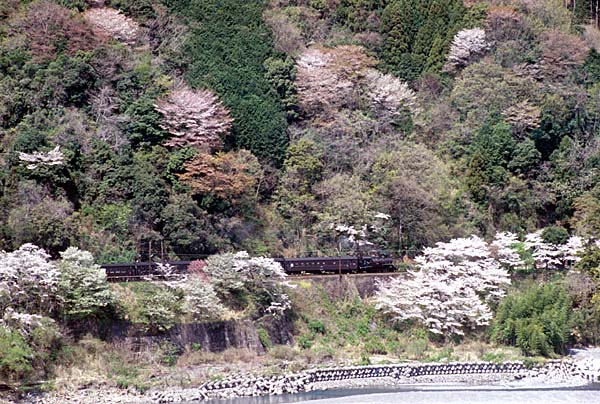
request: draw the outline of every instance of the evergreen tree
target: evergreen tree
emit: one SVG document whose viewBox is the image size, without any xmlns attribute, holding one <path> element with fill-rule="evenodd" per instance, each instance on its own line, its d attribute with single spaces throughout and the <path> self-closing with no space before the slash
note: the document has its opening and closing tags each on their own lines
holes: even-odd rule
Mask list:
<svg viewBox="0 0 600 404">
<path fill-rule="evenodd" d="M 285 111 L 277 94 L 271 87 L 265 76 L 264 62 L 274 54 L 270 33 L 262 19 L 265 2 L 260 0 L 198 0 L 194 1 L 172 1 L 168 3 L 194 23 L 186 45 L 192 59 L 187 77 L 193 88 L 213 88 L 231 112 L 233 119 L 232 138 L 231 142 L 235 147 L 249 150 L 257 156 L 278 162 L 282 162 L 287 144 Z"/>
</svg>

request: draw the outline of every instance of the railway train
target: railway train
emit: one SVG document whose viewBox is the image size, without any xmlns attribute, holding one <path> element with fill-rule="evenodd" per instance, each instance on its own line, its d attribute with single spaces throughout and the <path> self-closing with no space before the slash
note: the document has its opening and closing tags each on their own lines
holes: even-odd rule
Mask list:
<svg viewBox="0 0 600 404">
<path fill-rule="evenodd" d="M 340 257 L 316 257 L 294 258 L 274 258 L 282 267 L 288 275 L 338 274 L 374 272 L 390 272 L 395 270 L 393 259 L 385 257 L 357 256 L 342 256 Z M 157 262 L 133 262 L 131 263 L 114 263 L 100 265 L 105 269 L 108 282 L 121 282 L 142 280 L 157 274 Z M 169 261 L 167 262 L 173 269 L 173 274 L 185 274 L 191 261 Z"/>
</svg>

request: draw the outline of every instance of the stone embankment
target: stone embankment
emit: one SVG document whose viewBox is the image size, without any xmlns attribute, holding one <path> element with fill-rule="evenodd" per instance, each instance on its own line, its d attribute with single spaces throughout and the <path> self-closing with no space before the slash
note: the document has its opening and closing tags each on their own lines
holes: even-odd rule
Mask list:
<svg viewBox="0 0 600 404">
<path fill-rule="evenodd" d="M 70 395 L 49 395 L 36 398 L 32 397 L 24 402 L 35 404 L 76 403 L 158 403 L 198 402 L 216 398 L 229 398 L 248 396 L 291 394 L 307 391 L 340 388 L 437 384 L 468 385 L 491 385 L 499 383 L 506 387 L 554 387 L 563 385 L 579 385 L 600 381 L 600 360 L 591 358 L 584 360 L 557 360 L 549 361 L 540 366 L 527 367 L 521 362 L 492 363 L 488 362 L 432 363 L 418 363 L 313 369 L 296 374 L 266 377 L 238 376 L 219 381 L 208 382 L 198 388 L 168 388 L 143 394 L 128 393 L 121 391 L 104 391 L 86 390 Z"/>
<path fill-rule="evenodd" d="M 441 383 L 452 383 L 475 384 L 521 380 L 533 381 L 533 385 L 574 383 L 581 384 L 600 381 L 600 365 L 597 361 L 588 363 L 581 363 L 569 360 L 557 360 L 548 362 L 542 366 L 527 367 L 521 362 L 490 363 L 486 362 L 470 362 L 439 364 L 405 364 L 315 369 L 292 375 L 261 378 L 236 377 L 221 381 L 209 382 L 198 388 L 192 389 L 166 390 L 150 393 L 151 400 L 156 403 L 167 403 L 185 401 L 202 401 L 212 398 L 230 398 L 242 396 L 275 395 L 325 389 L 371 385 L 383 385 L 392 386 L 406 384 Z"/>
</svg>

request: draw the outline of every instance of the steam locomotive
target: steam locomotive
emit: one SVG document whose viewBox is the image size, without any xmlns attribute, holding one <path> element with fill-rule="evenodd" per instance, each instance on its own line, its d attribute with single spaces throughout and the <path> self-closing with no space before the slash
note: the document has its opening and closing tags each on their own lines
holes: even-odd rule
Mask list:
<svg viewBox="0 0 600 404">
<path fill-rule="evenodd" d="M 329 274 L 336 274 L 382 272 L 390 272 L 395 270 L 393 259 L 385 257 L 359 256 L 343 256 L 339 257 L 316 257 L 294 258 L 274 258 L 282 267 L 288 275 Z M 142 280 L 157 273 L 158 262 L 133 262 L 131 263 L 122 263 L 104 264 L 100 266 L 105 269 L 108 281 L 114 282 Z M 169 261 L 164 263 L 171 265 L 173 274 L 182 274 L 187 272 L 191 261 Z"/>
</svg>

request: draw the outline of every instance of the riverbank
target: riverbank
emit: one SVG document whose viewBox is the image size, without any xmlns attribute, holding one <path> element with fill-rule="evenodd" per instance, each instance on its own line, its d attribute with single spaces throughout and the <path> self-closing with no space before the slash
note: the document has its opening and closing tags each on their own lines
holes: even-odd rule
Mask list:
<svg viewBox="0 0 600 404">
<path fill-rule="evenodd" d="M 401 386 L 458 388 L 471 387 L 502 388 L 507 389 L 573 387 L 600 381 L 600 361 L 595 355 L 598 350 L 593 350 L 594 355 L 581 355 L 568 359 L 547 361 L 544 365 L 528 366 L 519 361 L 499 363 L 487 362 L 421 363 L 405 363 L 389 365 L 357 366 L 314 369 L 293 374 L 264 377 L 239 376 L 206 383 L 196 388 L 170 388 L 149 391 L 143 394 L 133 390 L 101 389 L 81 390 L 64 394 L 53 393 L 37 396 L 30 396 L 22 402 L 30 404 L 89 403 L 121 404 L 154 403 L 185 403 L 250 396 L 292 394 L 303 392 L 321 390 L 384 387 L 392 388 Z"/>
</svg>

